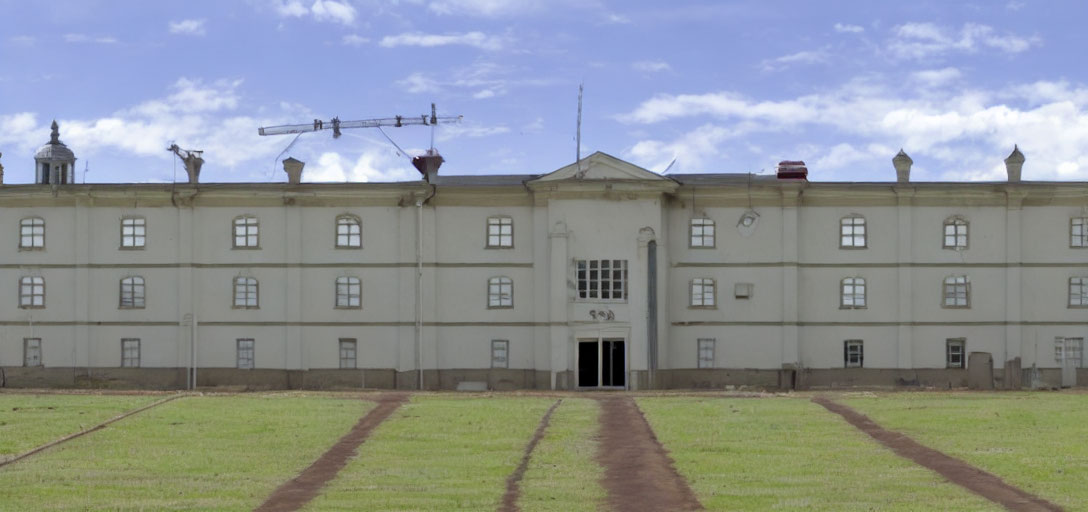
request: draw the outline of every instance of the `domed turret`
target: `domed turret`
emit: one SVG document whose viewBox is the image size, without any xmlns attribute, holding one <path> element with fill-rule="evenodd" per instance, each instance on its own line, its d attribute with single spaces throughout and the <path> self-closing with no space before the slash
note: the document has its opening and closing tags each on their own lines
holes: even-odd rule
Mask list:
<svg viewBox="0 0 1088 512">
<path fill-rule="evenodd" d="M 51 126 L 52 131 L 50 141 L 37 150 L 35 155 L 36 183 L 41 184 L 65 184 L 74 183 L 75 154 L 59 139 L 59 127 L 55 119 Z"/>
</svg>

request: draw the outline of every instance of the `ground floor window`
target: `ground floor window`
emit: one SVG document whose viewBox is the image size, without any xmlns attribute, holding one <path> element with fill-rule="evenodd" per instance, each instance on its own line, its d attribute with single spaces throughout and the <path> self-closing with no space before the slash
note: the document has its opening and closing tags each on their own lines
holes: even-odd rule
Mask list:
<svg viewBox="0 0 1088 512">
<path fill-rule="evenodd" d="M 715 350 L 716 340 L 709 338 L 700 338 L 698 341 L 698 368 L 713 368 L 715 361 Z"/>
<path fill-rule="evenodd" d="M 946 339 L 946 362 L 948 368 L 965 368 L 965 339 L 963 338 Z"/>
<path fill-rule="evenodd" d="M 340 369 L 353 369 L 357 367 L 357 362 L 356 358 L 357 350 L 357 343 L 355 339 L 341 338 L 339 341 L 339 351 Z"/>
<path fill-rule="evenodd" d="M 122 354 L 121 365 L 123 367 L 131 367 L 135 368 L 140 366 L 140 340 L 138 339 L 127 338 L 121 340 L 121 350 Z"/>
<path fill-rule="evenodd" d="M 42 344 L 40 338 L 24 338 L 24 366 L 31 367 L 42 366 Z"/>
<path fill-rule="evenodd" d="M 858 368 L 863 367 L 863 340 L 846 340 L 844 343 L 844 366 L 847 368 Z"/>
<path fill-rule="evenodd" d="M 491 368 L 509 368 L 508 356 L 509 340 L 491 340 Z"/>
<path fill-rule="evenodd" d="M 242 369 L 254 369 L 254 339 L 237 339 L 237 368 Z"/>
<path fill-rule="evenodd" d="M 1083 350 L 1083 338 L 1079 338 L 1057 337 L 1055 341 L 1055 359 L 1059 367 L 1064 366 L 1067 361 L 1072 361 L 1074 367 L 1079 368 L 1084 367 Z"/>
</svg>

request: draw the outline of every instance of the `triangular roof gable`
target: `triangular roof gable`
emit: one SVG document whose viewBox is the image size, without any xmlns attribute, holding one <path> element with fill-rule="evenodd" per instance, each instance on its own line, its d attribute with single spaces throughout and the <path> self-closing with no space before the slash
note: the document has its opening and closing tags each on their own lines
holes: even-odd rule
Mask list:
<svg viewBox="0 0 1088 512">
<path fill-rule="evenodd" d="M 578 162 L 567 165 L 532 181 L 541 182 L 567 180 L 605 180 L 672 181 L 667 178 L 635 165 L 602 152 L 598 151 Z"/>
</svg>

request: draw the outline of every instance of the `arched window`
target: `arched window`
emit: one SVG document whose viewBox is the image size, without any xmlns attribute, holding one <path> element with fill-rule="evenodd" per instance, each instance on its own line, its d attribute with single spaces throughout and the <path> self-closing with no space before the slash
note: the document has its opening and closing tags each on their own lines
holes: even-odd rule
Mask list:
<svg viewBox="0 0 1088 512">
<path fill-rule="evenodd" d="M 141 309 L 145 307 L 145 282 L 143 278 L 138 276 L 132 276 L 121 279 L 120 284 L 120 294 L 119 309 Z"/>
<path fill-rule="evenodd" d="M 250 215 L 242 215 L 233 220 L 233 248 L 252 249 L 259 248 L 259 222 L 256 216 Z"/>
<path fill-rule="evenodd" d="M 256 278 L 248 277 L 235 277 L 233 285 L 233 307 L 240 309 L 257 309 L 259 305 L 258 282 Z"/>
<path fill-rule="evenodd" d="M 866 282 L 864 278 L 860 277 L 848 277 L 841 280 L 840 291 L 840 307 L 844 309 L 858 309 L 867 307 L 866 288 Z"/>
<path fill-rule="evenodd" d="M 511 217 L 503 216 L 488 217 L 487 226 L 487 248 L 513 248 L 513 222 Z"/>
<path fill-rule="evenodd" d="M 144 217 L 135 216 L 133 217 L 124 217 L 121 221 L 121 249 L 140 249 L 144 248 L 146 239 L 146 221 Z"/>
<path fill-rule="evenodd" d="M 43 219 L 39 217 L 28 217 L 20 220 L 20 239 L 19 250 L 40 250 L 44 249 L 45 232 L 45 223 Z"/>
<path fill-rule="evenodd" d="M 970 282 L 967 276 L 963 275 L 955 276 L 947 276 L 943 282 L 943 297 L 942 306 L 948 308 L 970 308 Z"/>
<path fill-rule="evenodd" d="M 498 277 L 493 277 L 488 280 L 488 308 L 513 308 L 512 281 L 509 277 L 500 276 Z"/>
<path fill-rule="evenodd" d="M 335 287 L 336 293 L 335 308 L 357 309 L 361 307 L 361 282 L 358 277 L 344 276 L 336 278 Z"/>
<path fill-rule="evenodd" d="M 852 214 L 844 217 L 840 221 L 840 248 L 850 249 L 859 248 L 867 248 L 866 220 L 863 216 L 856 214 Z"/>
<path fill-rule="evenodd" d="M 695 248 L 715 248 L 715 222 L 708 218 L 693 218 L 690 221 L 689 233 L 690 231 L 690 247 Z"/>
<path fill-rule="evenodd" d="M 336 242 L 335 247 L 339 249 L 350 249 L 361 248 L 361 222 L 360 218 L 354 215 L 346 214 L 336 217 Z"/>
<path fill-rule="evenodd" d="M 966 220 L 958 216 L 954 216 L 944 220 L 943 231 L 943 240 L 942 247 L 946 249 L 966 249 L 968 246 L 968 224 Z"/>
<path fill-rule="evenodd" d="M 19 302 L 19 307 L 26 309 L 36 309 L 45 307 L 44 299 L 45 295 L 45 282 L 43 277 L 39 276 L 25 276 L 20 279 Z"/>
</svg>

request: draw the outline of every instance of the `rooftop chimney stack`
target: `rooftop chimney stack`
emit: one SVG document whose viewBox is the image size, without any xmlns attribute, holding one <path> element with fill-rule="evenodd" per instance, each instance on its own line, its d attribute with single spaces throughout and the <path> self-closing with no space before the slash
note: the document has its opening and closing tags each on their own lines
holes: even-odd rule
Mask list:
<svg viewBox="0 0 1088 512">
<path fill-rule="evenodd" d="M 3 185 L 3 176 L 4 178 L 3 169 L 4 169 L 2 164 L 0 164 L 0 185 Z M 0 157 L 2 157 L 2 153 L 0 153 Z"/>
<path fill-rule="evenodd" d="M 1014 145 L 1014 149 L 1010 155 L 1004 160 L 1006 167 L 1008 178 L 1008 182 L 1020 182 L 1021 178 L 1022 168 L 1025 161 L 1025 156 L 1020 151 L 1016 145 Z"/>
<path fill-rule="evenodd" d="M 897 182 L 902 183 L 909 182 L 910 172 L 913 162 L 913 161 L 901 148 L 897 155 L 892 160 L 897 176 Z"/>
<path fill-rule="evenodd" d="M 301 176 L 305 163 L 292 157 L 289 157 L 283 161 L 284 169 L 288 176 L 288 182 L 291 184 L 301 184 Z"/>
</svg>

